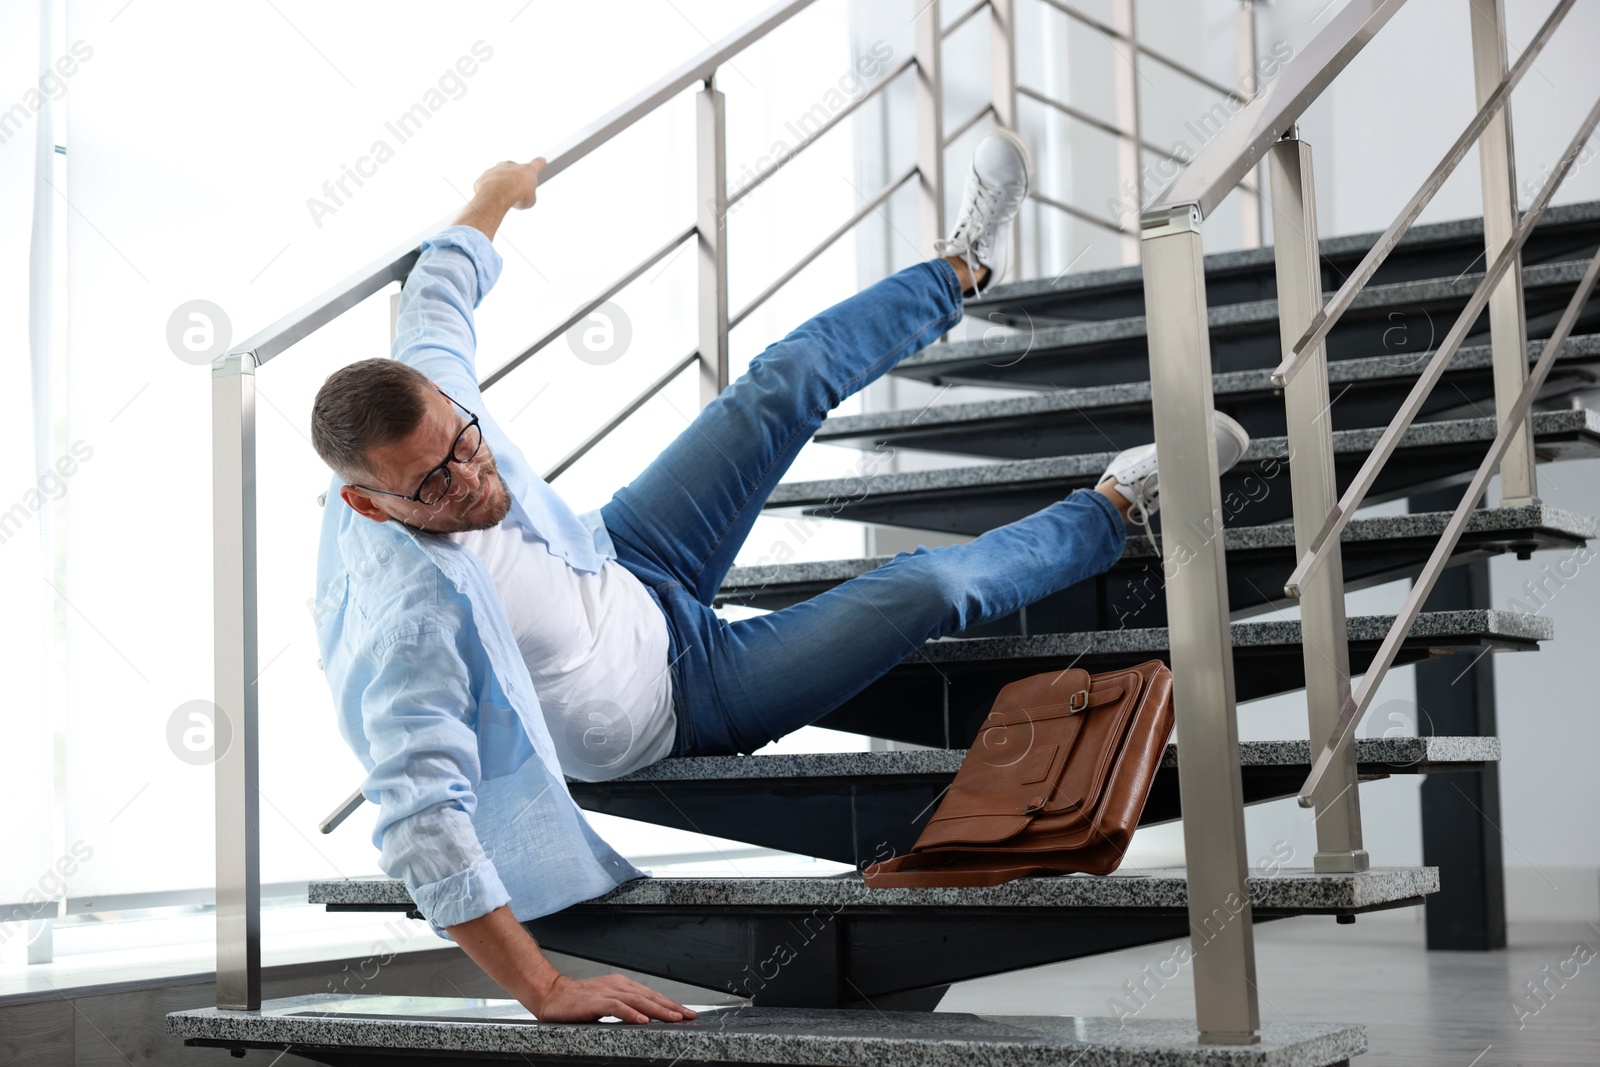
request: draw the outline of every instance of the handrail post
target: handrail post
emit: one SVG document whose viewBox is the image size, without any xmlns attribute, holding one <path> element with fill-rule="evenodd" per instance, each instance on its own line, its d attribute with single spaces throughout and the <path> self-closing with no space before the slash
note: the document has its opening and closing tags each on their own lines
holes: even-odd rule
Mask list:
<svg viewBox="0 0 1600 1067">
<path fill-rule="evenodd" d="M 942 100 L 941 29 L 941 5 L 939 0 L 910 0 L 915 13 L 913 51 L 915 61 L 916 156 L 918 171 L 919 209 L 919 244 L 931 253 L 934 241 L 945 238 L 944 171 L 943 157 L 944 135 Z"/>
<path fill-rule="evenodd" d="M 1510 104 L 1509 99 L 1483 132 L 1479 140 L 1486 263 L 1491 262 L 1509 240 L 1519 221 Z M 1497 416 L 1502 422 L 1520 392 L 1528 373 L 1525 314 L 1520 255 L 1490 296 L 1489 311 Z M 1476 106 L 1481 108 L 1507 74 L 1507 50 L 1503 0 L 1469 0 Z M 1524 422 L 1501 463 L 1501 506 L 1525 506 L 1539 503 L 1531 421 Z"/>
<path fill-rule="evenodd" d="M 1112 66 L 1116 125 L 1125 135 L 1116 139 L 1118 189 L 1131 190 L 1141 211 L 1144 207 L 1141 156 L 1142 137 L 1139 109 L 1138 68 L 1139 58 L 1133 0 L 1112 0 L 1111 21 L 1114 29 L 1128 44 L 1128 54 Z M 1134 264 L 1140 262 L 1141 242 L 1134 234 L 1125 232 L 1120 239 L 1123 264 Z M 1113 41 L 1111 46 L 1115 51 L 1117 44 Z"/>
<path fill-rule="evenodd" d="M 1017 103 L 1015 0 L 989 0 L 990 15 L 991 97 L 996 124 L 1019 134 Z M 1012 222 L 1009 240 L 1010 253 L 1005 274 L 996 281 L 1007 282 L 1020 279 L 1022 259 L 1021 252 L 1022 218 L 1020 210 Z"/>
<path fill-rule="evenodd" d="M 1235 62 L 1236 86 L 1242 99 L 1248 104 L 1257 95 L 1259 75 L 1256 65 L 1257 53 L 1257 38 L 1254 0 L 1241 0 L 1235 14 Z M 1239 189 L 1240 198 L 1242 246 L 1246 248 L 1260 247 L 1263 243 L 1262 200 L 1259 187 L 1260 167 L 1253 171 L 1251 179 L 1241 182 Z"/>
<path fill-rule="evenodd" d="M 715 87 L 713 74 L 696 97 L 697 134 L 698 320 L 700 407 L 707 406 L 729 385 L 728 322 L 727 212 L 725 96 Z"/>
<path fill-rule="evenodd" d="M 1142 256 L 1155 436 L 1161 467 L 1161 538 L 1171 652 L 1197 1024 L 1202 1043 L 1257 1043 L 1259 1019 L 1247 861 L 1219 476 L 1212 416 L 1213 390 L 1199 208 L 1192 203 L 1141 215 Z"/>
<path fill-rule="evenodd" d="M 216 933 L 217 1008 L 231 1010 L 259 1011 L 261 1004 L 259 802 L 257 726 L 258 693 L 256 509 L 255 492 L 255 353 L 229 353 L 212 364 L 214 621 L 214 715 L 212 730 L 215 789 Z"/>
<path fill-rule="evenodd" d="M 1323 304 L 1311 149 L 1293 126 L 1268 154 L 1280 338 L 1286 355 L 1303 334 Z M 1337 497 L 1325 345 L 1318 344 L 1302 370 L 1284 387 L 1297 558 L 1306 554 Z M 1299 595 L 1310 743 L 1314 744 L 1338 730 L 1341 711 L 1350 694 L 1350 672 L 1341 556 L 1336 548 Z M 1354 744 L 1348 744 L 1315 796 L 1317 847 L 1313 868 L 1322 872 L 1358 872 L 1368 869 L 1369 859 L 1363 847 Z"/>
</svg>

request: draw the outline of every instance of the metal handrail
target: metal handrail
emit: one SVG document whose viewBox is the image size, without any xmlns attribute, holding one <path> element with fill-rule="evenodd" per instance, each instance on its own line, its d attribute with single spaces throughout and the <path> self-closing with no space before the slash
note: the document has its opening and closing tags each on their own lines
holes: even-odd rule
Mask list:
<svg viewBox="0 0 1600 1067">
<path fill-rule="evenodd" d="M 1511 93 L 1576 0 L 1561 0 L 1519 58 L 1410 200 L 1325 307 L 1314 316 L 1311 325 L 1274 372 L 1271 379 L 1274 386 L 1283 388 L 1308 361 L 1308 353 L 1321 343 L 1369 280 L 1491 122 L 1509 101 Z"/>
<path fill-rule="evenodd" d="M 1168 213 L 1186 204 L 1195 204 L 1201 219 L 1207 218 L 1233 188 L 1255 168 L 1271 145 L 1298 120 L 1304 111 L 1401 7 L 1405 0 L 1350 0 L 1286 67 L 1238 114 L 1154 200 L 1145 213 Z"/>
<path fill-rule="evenodd" d="M 698 226 L 691 225 L 670 239 L 657 250 L 582 306 L 559 325 L 548 332 L 521 353 L 509 360 L 482 380 L 479 391 L 488 389 L 556 338 L 562 335 L 668 255 L 682 243 L 698 233 Z"/>
<path fill-rule="evenodd" d="M 784 0 L 663 77 L 629 101 L 623 103 L 571 137 L 552 154 L 540 176 L 541 185 L 548 182 L 693 84 L 707 80 L 731 55 L 740 52 L 816 1 L 812 0 Z M 221 365 L 230 357 L 250 353 L 258 367 L 391 282 L 404 279 L 415 262 L 420 244 L 454 220 L 459 211 L 453 211 L 406 243 L 353 274 L 217 358 L 213 365 Z"/>
<path fill-rule="evenodd" d="M 1518 257 L 1520 249 L 1600 121 L 1600 99 L 1597 99 L 1555 168 L 1517 226 L 1511 238 L 1496 257 L 1402 405 L 1291 574 L 1285 588 L 1286 595 L 1296 597 L 1339 540 L 1339 536 L 1373 484 L 1485 306 L 1498 283 Z"/>
<path fill-rule="evenodd" d="M 895 69 L 883 77 L 871 89 L 842 109 L 778 161 L 749 181 L 741 185 L 736 192 L 730 192 L 727 199 L 729 207 L 741 200 L 859 108 L 877 95 L 902 74 L 916 66 L 915 56 L 906 59 Z M 980 7 L 985 6 L 989 0 L 984 0 Z"/>
<path fill-rule="evenodd" d="M 1189 66 L 1162 53 L 1123 33 L 1111 26 L 1082 12 L 1061 0 L 1042 0 L 1049 6 L 1112 39 L 1130 45 L 1138 53 L 1153 59 L 1167 67 L 1227 96 L 1238 98 L 1238 92 L 1213 80 Z"/>
<path fill-rule="evenodd" d="M 914 163 L 888 183 L 849 218 L 803 256 L 740 311 L 729 319 L 729 330 L 740 323 L 846 233 L 920 172 L 920 168 Z"/>
<path fill-rule="evenodd" d="M 630 416 L 652 398 L 680 373 L 700 358 L 701 352 L 696 348 L 662 374 L 649 386 L 572 450 L 543 476 L 546 482 L 552 481 L 570 467 Z"/>
<path fill-rule="evenodd" d="M 967 22 L 988 6 L 989 0 L 981 0 L 940 30 L 940 40 L 947 38 L 956 32 Z"/>
<path fill-rule="evenodd" d="M 1312 807 L 1312 798 L 1341 749 L 1352 740 L 1357 727 L 1423 605 L 1446 566 L 1470 518 L 1528 412 L 1600 276 L 1600 251 L 1593 256 L 1556 328 L 1497 433 L 1434 550 L 1418 577 L 1361 683 L 1340 712 L 1339 727 L 1317 755 L 1297 798 L 1301 807 Z"/>
</svg>

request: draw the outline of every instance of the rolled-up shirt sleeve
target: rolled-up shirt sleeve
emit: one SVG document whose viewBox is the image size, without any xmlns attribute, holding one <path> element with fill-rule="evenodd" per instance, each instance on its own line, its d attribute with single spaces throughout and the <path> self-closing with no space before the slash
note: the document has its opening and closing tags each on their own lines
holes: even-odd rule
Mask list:
<svg viewBox="0 0 1600 1067">
<path fill-rule="evenodd" d="M 374 670 L 361 696 L 361 713 L 373 766 L 362 786 L 363 795 L 380 808 L 371 839 L 380 850 L 380 867 L 391 877 L 403 880 L 418 909 L 440 928 L 478 918 L 509 902 L 510 897 L 490 857 L 485 853 L 472 822 L 480 773 L 477 738 L 472 726 L 476 703 L 467 667 L 454 647 L 454 638 L 443 625 L 431 624 L 384 638 L 373 646 Z"/>
</svg>

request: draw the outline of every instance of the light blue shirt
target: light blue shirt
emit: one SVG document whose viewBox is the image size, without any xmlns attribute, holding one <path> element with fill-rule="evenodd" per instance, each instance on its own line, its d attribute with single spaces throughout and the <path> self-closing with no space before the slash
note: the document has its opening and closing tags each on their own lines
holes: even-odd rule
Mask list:
<svg viewBox="0 0 1600 1067">
<path fill-rule="evenodd" d="M 507 903 L 519 922 L 546 915 L 648 874 L 630 863 L 595 833 L 571 797 L 530 677 L 488 572 L 474 553 L 447 538 L 415 530 L 397 521 L 375 522 L 354 512 L 339 496 L 340 479 L 329 485 L 320 537 L 314 607 L 318 643 L 342 734 L 368 773 L 360 790 L 379 810 L 372 837 L 382 870 L 403 883 L 436 934 L 451 941 L 445 927 L 480 917 Z M 579 572 L 594 573 L 616 552 L 598 510 L 578 516 L 534 470 L 488 412 L 477 384 L 473 311 L 500 275 L 502 260 L 484 233 L 470 226 L 451 226 L 426 242 L 402 290 L 392 356 L 417 368 L 478 418 L 511 497 L 510 516 Z"/>
</svg>

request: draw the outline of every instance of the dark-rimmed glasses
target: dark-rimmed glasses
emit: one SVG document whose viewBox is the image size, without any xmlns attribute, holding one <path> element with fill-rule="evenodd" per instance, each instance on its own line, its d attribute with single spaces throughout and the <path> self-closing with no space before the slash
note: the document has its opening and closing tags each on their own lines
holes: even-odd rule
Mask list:
<svg viewBox="0 0 1600 1067">
<path fill-rule="evenodd" d="M 470 421 L 458 433 L 446 458 L 425 476 L 414 494 L 407 496 L 393 492 L 350 483 L 352 487 L 379 494 L 394 496 L 403 500 L 429 506 L 437 503 L 447 495 L 451 482 L 449 465 L 452 461 L 461 464 L 470 462 L 481 447 L 482 435 L 478 416 L 438 389 L 439 393 L 470 417 Z"/>
</svg>

